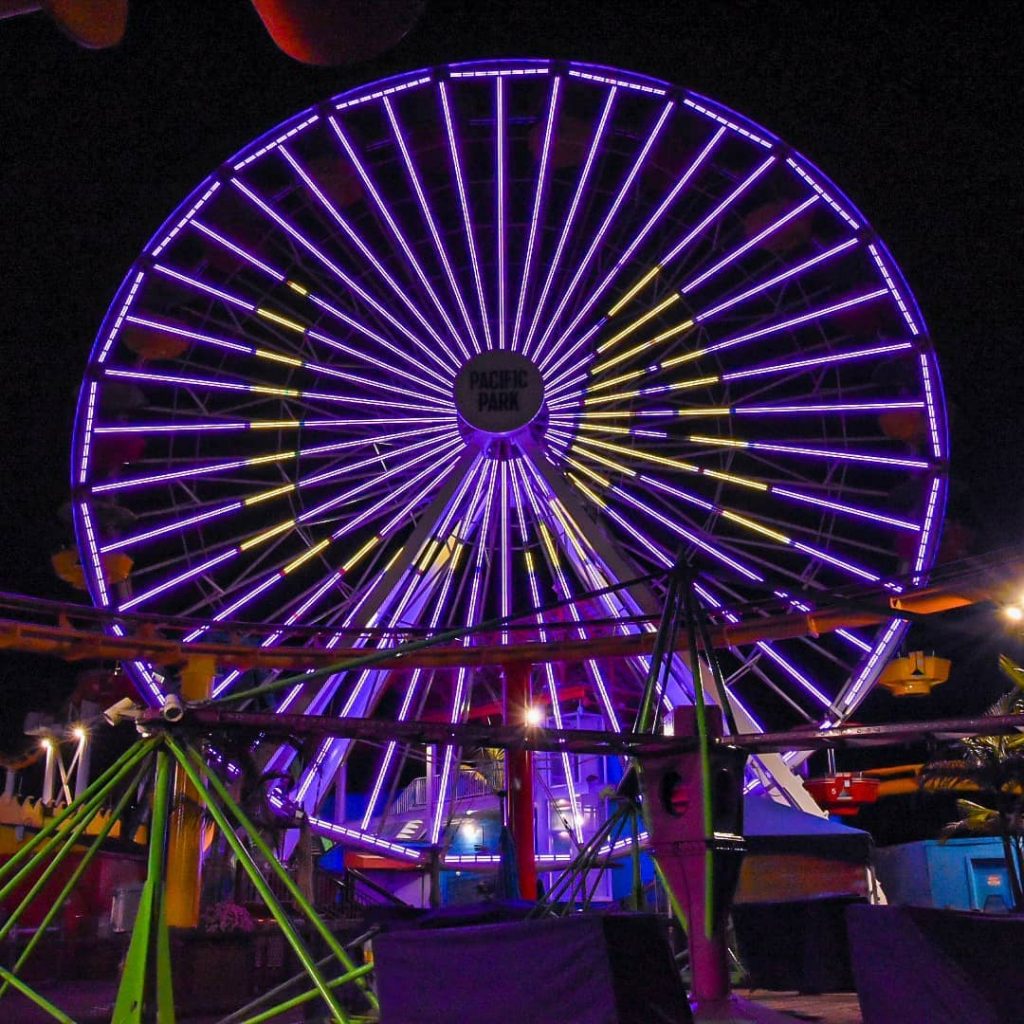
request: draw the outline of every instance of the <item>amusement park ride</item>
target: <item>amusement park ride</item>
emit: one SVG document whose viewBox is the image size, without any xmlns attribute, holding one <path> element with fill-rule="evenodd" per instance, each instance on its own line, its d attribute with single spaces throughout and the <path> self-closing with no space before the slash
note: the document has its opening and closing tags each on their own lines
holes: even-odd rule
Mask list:
<svg viewBox="0 0 1024 1024">
<path fill-rule="evenodd" d="M 548 876 L 623 856 L 647 840 L 689 935 L 695 998 L 708 1020 L 729 1010 L 723 921 L 742 848 L 742 793 L 755 791 L 819 814 L 795 770 L 814 748 L 928 732 L 970 732 L 977 722 L 861 727 L 846 724 L 899 648 L 909 619 L 992 597 L 991 566 L 934 572 L 945 500 L 948 439 L 939 372 L 923 319 L 895 262 L 861 213 L 815 166 L 764 129 L 706 98 L 630 72 L 538 59 L 436 67 L 351 90 L 285 122 L 228 160 L 173 212 L 130 270 L 95 341 L 78 403 L 71 479 L 76 545 L 56 557 L 58 572 L 87 589 L 96 610 L 11 597 L 0 600 L 0 647 L 123 663 L 141 697 L 107 713 L 137 720 L 140 741 L 0 870 L 3 894 L 75 841 L 99 807 L 151 772 L 149 872 L 114 1017 L 173 1019 L 166 926 L 197 923 L 199 827 L 180 807 L 203 804 L 261 894 L 332 1015 L 353 1019 L 334 991 L 352 981 L 373 1013 L 373 989 L 283 868 L 300 837 L 296 826 L 274 852 L 231 791 L 237 773 L 222 739 L 244 736 L 276 814 L 350 850 L 429 877 L 435 902 L 442 870 L 495 870 L 503 855 L 460 842 L 478 752 L 500 750 L 502 818 L 513 834 L 520 892 L 535 897 L 538 871 Z M 328 977 L 271 889 L 260 864 L 286 889 L 335 959 Z M 624 840 L 607 825 L 624 802 L 645 822 Z M 68 1019 L 18 979 L 18 966 L 0 975 L 60 1019 Z M 392 814 L 400 795 L 419 787 L 415 814 Z M 984 730 L 1021 726 L 1016 715 Z"/>
</svg>

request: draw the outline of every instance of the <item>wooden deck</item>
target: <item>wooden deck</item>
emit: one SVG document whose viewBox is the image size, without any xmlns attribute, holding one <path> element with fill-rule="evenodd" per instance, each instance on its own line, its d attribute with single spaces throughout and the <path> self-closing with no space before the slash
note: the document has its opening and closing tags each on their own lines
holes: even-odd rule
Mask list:
<svg viewBox="0 0 1024 1024">
<path fill-rule="evenodd" d="M 741 990 L 736 994 L 781 1013 L 787 1014 L 799 1021 L 816 1022 L 820 1024 L 862 1024 L 863 1020 L 856 992 L 810 995 L 788 992 L 771 992 L 763 990 Z"/>
</svg>

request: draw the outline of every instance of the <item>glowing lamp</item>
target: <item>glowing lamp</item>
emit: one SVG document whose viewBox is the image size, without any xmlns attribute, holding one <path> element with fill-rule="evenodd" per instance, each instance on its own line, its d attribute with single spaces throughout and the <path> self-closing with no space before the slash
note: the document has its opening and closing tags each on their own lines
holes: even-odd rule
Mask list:
<svg viewBox="0 0 1024 1024">
<path fill-rule="evenodd" d="M 932 688 L 948 680 L 951 666 L 950 660 L 918 652 L 895 659 L 883 670 L 878 682 L 897 697 L 930 695 Z"/>
<path fill-rule="evenodd" d="M 1017 605 L 1007 605 L 1003 610 L 1006 618 L 1010 621 L 1016 623 L 1021 622 L 1024 618 L 1024 609 Z"/>
<path fill-rule="evenodd" d="M 536 705 L 532 705 L 526 708 L 524 718 L 526 725 L 534 727 L 539 726 L 544 723 L 545 714 L 542 707 Z"/>
</svg>

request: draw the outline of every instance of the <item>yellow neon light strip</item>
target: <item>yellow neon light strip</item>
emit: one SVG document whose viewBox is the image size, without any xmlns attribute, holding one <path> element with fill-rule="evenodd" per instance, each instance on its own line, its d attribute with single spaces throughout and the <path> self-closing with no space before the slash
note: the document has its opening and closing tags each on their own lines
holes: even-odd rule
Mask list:
<svg viewBox="0 0 1024 1024">
<path fill-rule="evenodd" d="M 710 477 L 756 490 L 767 492 L 769 489 L 769 485 L 763 483 L 752 479 L 725 472 L 708 469 L 704 469 L 703 474 Z"/>
<path fill-rule="evenodd" d="M 289 279 L 286 284 L 292 289 L 302 296 L 309 296 L 309 290 L 300 284 Z"/>
<path fill-rule="evenodd" d="M 432 560 L 439 543 L 436 539 L 430 538 L 419 562 L 418 568 L 421 572 L 425 572 Z"/>
<path fill-rule="evenodd" d="M 603 352 L 620 340 L 637 330 L 645 323 L 679 300 L 681 296 L 678 292 L 671 295 L 614 336 L 596 348 L 598 353 Z"/>
<path fill-rule="evenodd" d="M 570 457 L 566 456 L 566 462 L 582 473 L 606 488 L 611 486 L 611 481 L 585 465 Z"/>
<path fill-rule="evenodd" d="M 284 567 L 283 572 L 286 575 L 290 573 L 323 550 L 328 547 L 331 542 L 330 538 L 326 538 L 310 548 L 303 554 Z"/>
<path fill-rule="evenodd" d="M 598 507 L 603 508 L 606 506 L 605 500 L 599 496 L 588 487 L 572 473 L 568 474 L 570 480 Z"/>
<path fill-rule="evenodd" d="M 691 435 L 687 437 L 691 442 L 716 446 L 721 446 L 743 448 L 748 447 L 748 441 L 723 438 L 717 438 L 700 435 Z"/>
<path fill-rule="evenodd" d="M 607 315 L 609 318 L 614 316 L 641 290 L 663 269 L 660 265 L 656 264 L 609 309 Z"/>
<path fill-rule="evenodd" d="M 252 393 L 284 397 L 299 397 L 301 393 L 297 389 L 279 388 L 252 385 L 250 389 Z"/>
<path fill-rule="evenodd" d="M 693 320 L 686 320 L 650 339 L 637 345 L 614 357 L 594 367 L 591 372 L 595 375 L 608 369 L 626 360 L 648 348 L 688 329 L 694 325 Z"/>
<path fill-rule="evenodd" d="M 534 571 L 534 567 L 532 553 L 531 551 L 526 551 L 524 552 L 527 571 L 532 574 Z"/>
<path fill-rule="evenodd" d="M 252 466 L 290 459 L 297 456 L 297 451 L 292 451 L 276 453 L 268 455 L 249 458 L 245 460 L 245 464 Z"/>
<path fill-rule="evenodd" d="M 284 429 L 297 428 L 302 426 L 302 420 L 267 420 L 263 421 L 249 421 L 250 429 Z"/>
<path fill-rule="evenodd" d="M 298 333 L 305 333 L 306 328 L 302 324 L 283 316 L 263 307 L 258 307 L 256 311 L 258 315 L 266 319 Z"/>
<path fill-rule="evenodd" d="M 699 407 L 692 409 L 681 409 L 676 411 L 676 415 L 680 417 L 709 416 L 726 416 L 731 414 L 731 407 Z"/>
<path fill-rule="evenodd" d="M 590 445 L 630 456 L 637 459 L 655 464 L 662 465 L 692 473 L 699 473 L 700 469 L 695 465 L 678 460 L 663 456 L 659 456 L 648 452 L 629 448 L 609 442 L 581 438 L 580 440 Z"/>
<path fill-rule="evenodd" d="M 539 522 L 539 528 L 544 546 L 553 565 L 557 568 L 560 564 L 559 557 L 553 539 L 547 526 L 543 522 Z"/>
<path fill-rule="evenodd" d="M 290 529 L 296 522 L 295 518 L 282 522 L 262 533 L 244 542 L 240 546 L 240 550 L 244 552 L 268 540 L 277 535 Z"/>
<path fill-rule="evenodd" d="M 342 567 L 342 572 L 348 572 L 371 550 L 378 544 L 381 538 L 375 535 L 366 542 Z"/>
<path fill-rule="evenodd" d="M 576 443 L 571 450 L 577 451 L 582 455 L 627 476 L 632 477 L 637 476 L 636 472 L 612 460 L 602 456 L 594 452 L 582 449 Z M 600 442 L 596 442 L 589 439 L 580 438 L 578 442 L 598 446 L 602 446 Z"/>
<path fill-rule="evenodd" d="M 722 517 L 739 524 L 752 531 L 766 536 L 779 542 L 787 545 L 791 544 L 791 538 L 782 533 L 764 526 L 739 514 L 726 509 L 721 509 L 720 513 Z"/>
<path fill-rule="evenodd" d="M 245 499 L 243 503 L 246 506 L 250 506 L 265 500 L 271 499 L 295 490 L 295 483 L 290 483 L 270 490 L 258 493 Z"/>
<path fill-rule="evenodd" d="M 302 360 L 287 356 L 264 349 L 257 349 L 254 354 L 261 358 L 267 359 L 297 367 L 301 367 L 305 365 Z"/>
<path fill-rule="evenodd" d="M 718 375 L 677 382 L 663 387 L 658 393 L 660 394 L 713 384 L 720 380 Z M 592 398 L 585 398 L 584 406 L 637 397 L 644 393 L 644 389 L 633 389 L 635 390 Z"/>
<path fill-rule="evenodd" d="M 648 368 L 642 368 L 599 383 L 591 384 L 588 389 L 590 393 L 601 390 L 645 376 L 648 372 Z"/>
</svg>

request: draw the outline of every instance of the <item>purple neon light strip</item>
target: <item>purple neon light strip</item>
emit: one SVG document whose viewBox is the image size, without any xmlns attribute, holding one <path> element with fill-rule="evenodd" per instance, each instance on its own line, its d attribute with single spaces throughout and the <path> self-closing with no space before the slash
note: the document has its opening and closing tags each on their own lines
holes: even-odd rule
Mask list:
<svg viewBox="0 0 1024 1024">
<path fill-rule="evenodd" d="M 292 169 L 361 254 L 384 280 L 393 293 L 439 346 L 446 347 L 440 335 L 359 234 L 343 216 L 289 151 L 282 146 L 281 152 Z M 413 343 L 417 349 L 434 360 L 450 378 L 452 368 L 430 346 L 426 344 L 411 331 L 401 327 L 402 334 Z M 371 331 L 369 336 L 395 354 L 419 367 L 437 379 L 446 379 L 417 361 L 406 351 L 390 344 Z M 312 294 L 311 300 L 322 304 L 323 308 L 332 308 Z M 364 333 L 370 330 L 364 324 L 358 328 Z M 342 314 L 346 323 L 351 320 Z"/>
<path fill-rule="evenodd" d="M 479 350 L 479 344 L 456 277 L 420 179 L 392 105 L 389 99 L 384 98 L 383 103 L 397 144 L 400 150 L 407 174 L 412 185 L 424 218 L 445 272 L 451 290 L 474 348 Z"/>
<path fill-rule="evenodd" d="M 91 518 L 91 512 L 87 503 L 81 502 L 79 506 L 79 510 L 86 537 L 86 546 L 93 572 L 93 578 L 96 588 L 96 592 L 103 607 L 108 606 L 110 600 L 106 583 L 104 567 L 97 548 L 97 541 Z"/>
<path fill-rule="evenodd" d="M 685 249 L 711 224 L 715 221 L 761 177 L 776 161 L 776 157 L 770 156 L 763 162 L 693 228 L 669 250 L 659 263 L 663 265 L 669 264 Z"/>
<path fill-rule="evenodd" d="M 225 302 L 243 309 L 250 313 L 255 312 L 256 306 L 238 296 L 213 286 L 175 270 L 162 264 L 154 264 L 154 271 L 171 278 L 193 289 L 220 299 Z"/>
<path fill-rule="evenodd" d="M 378 210 L 387 224 L 405 256 L 406 260 L 428 295 L 453 339 L 465 358 L 469 358 L 469 352 L 404 235 L 376 187 L 337 118 L 332 116 L 329 120 L 333 130 Z"/>
<path fill-rule="evenodd" d="M 600 668 L 596 661 L 590 660 L 584 663 L 586 670 L 597 691 L 609 725 L 614 732 L 621 732 L 621 727 Z M 549 504 L 553 504 L 556 500 L 530 459 L 524 456 L 524 462 L 541 493 Z M 563 569 L 557 562 L 552 563 L 549 559 L 549 568 L 556 576 L 566 598 L 577 600 L 576 596 Z M 523 482 L 536 520 L 539 524 L 541 518 L 537 496 L 533 487 L 524 473 Z M 582 639 L 587 639 L 587 634 L 581 623 L 579 612 L 574 603 L 568 606 L 569 613 L 577 626 L 577 634 Z"/>
<path fill-rule="evenodd" d="M 191 207 L 177 222 L 168 233 L 150 252 L 151 257 L 158 257 L 170 243 L 219 189 L 222 184 L 218 181 L 214 181 L 210 185 Z"/>
<path fill-rule="evenodd" d="M 542 146 L 527 243 L 524 267 L 522 274 L 513 331 L 512 344 L 513 350 L 518 350 L 519 340 L 526 297 L 531 277 L 540 215 L 548 177 L 548 170 L 551 142 L 557 115 L 561 77 L 553 76 L 543 142 Z"/>
<path fill-rule="evenodd" d="M 128 323 L 144 327 L 167 334 L 197 342 L 214 347 L 251 356 L 256 353 L 256 346 L 214 336 L 199 332 L 168 322 L 135 315 L 126 317 Z"/>
<path fill-rule="evenodd" d="M 490 324 L 473 226 L 473 218 L 471 214 L 462 169 L 459 145 L 451 112 L 446 83 L 442 80 L 438 85 L 439 94 L 459 200 L 478 302 L 486 349 L 492 348 Z"/>
<path fill-rule="evenodd" d="M 927 406 L 931 444 L 934 457 L 940 460 L 943 456 L 940 433 L 938 424 L 936 396 L 933 392 L 932 372 L 929 363 L 929 354 L 922 352 L 919 359 Z"/>
<path fill-rule="evenodd" d="M 235 177 L 231 182 L 247 199 L 326 267 L 332 274 L 393 326 L 407 336 L 413 337 L 407 327 L 401 324 L 394 315 L 339 266 L 290 222 L 275 210 L 251 188 Z M 443 341 L 439 342 L 454 364 L 458 360 Z"/>
<path fill-rule="evenodd" d="M 813 448 L 795 445 L 750 441 L 745 445 L 754 450 L 769 451 L 789 455 L 802 455 L 818 458 L 829 458 L 844 461 L 851 461 L 914 469 L 930 469 L 930 462 L 923 460 L 877 455 L 866 453 Z"/>
<path fill-rule="evenodd" d="M 342 110 L 357 106 L 411 89 L 432 82 L 432 75 L 423 76 L 357 97 L 345 100 L 335 105 L 335 110 Z"/>
<path fill-rule="evenodd" d="M 685 105 L 742 136 L 765 148 L 773 148 L 773 143 L 751 132 L 740 125 L 690 98 L 684 99 Z"/>
<path fill-rule="evenodd" d="M 204 573 L 234 557 L 239 553 L 240 548 L 234 547 L 221 552 L 217 555 L 171 578 L 152 588 L 121 603 L 117 609 L 122 612 L 138 606 L 156 596 Z"/>
<path fill-rule="evenodd" d="M 868 248 L 881 274 L 886 285 L 898 307 L 912 335 L 917 336 L 920 332 L 901 293 L 894 282 L 886 265 L 880 254 L 876 245 L 871 243 Z"/>
<path fill-rule="evenodd" d="M 486 495 L 483 499 L 483 518 L 473 574 L 466 624 L 474 627 L 480 620 L 480 608 L 481 584 L 485 566 L 485 558 L 496 475 L 496 463 L 492 461 L 489 470 L 482 470 L 480 484 L 487 476 Z M 455 753 L 455 747 L 446 744 L 440 785 L 432 819 L 430 835 L 432 846 L 438 843 L 448 790 L 448 782 Z M 461 666 L 457 674 L 456 685 L 449 717 L 450 723 L 454 725 L 464 718 L 468 703 L 465 699 L 465 686 L 470 670 Z M 476 505 L 480 499 L 481 489 L 479 485 L 474 502 L 474 510 L 467 518 L 467 522 L 472 521 Z M 471 640 L 468 636 L 462 638 L 462 646 L 469 646 Z"/>
<path fill-rule="evenodd" d="M 928 553 L 932 533 L 938 522 L 939 500 L 942 488 L 942 478 L 936 475 L 931 484 L 926 513 L 922 529 L 922 535 L 915 561 L 915 572 L 920 573 L 924 568 Z M 921 584 L 923 577 L 915 575 L 915 584 Z"/>
<path fill-rule="evenodd" d="M 707 310 L 698 313 L 694 318 L 695 322 L 701 323 L 712 318 L 719 313 L 788 280 L 792 279 L 809 270 L 858 245 L 858 239 L 854 237 L 846 240 L 736 295 Z"/>
<path fill-rule="evenodd" d="M 832 209 L 836 211 L 849 226 L 856 231 L 861 225 L 850 216 L 844 208 L 834 200 L 832 196 L 821 187 L 804 168 L 791 158 L 787 158 L 787 163 L 801 179 L 807 183 L 815 192 L 821 196 Z"/>
<path fill-rule="evenodd" d="M 92 380 L 88 387 L 88 396 L 85 402 L 85 419 L 81 452 L 79 459 L 78 482 L 81 486 L 86 482 L 88 475 L 89 461 L 91 452 L 93 435 L 93 426 L 95 418 L 97 405 L 98 383 Z"/>
<path fill-rule="evenodd" d="M 804 359 L 765 365 L 744 370 L 734 371 L 722 374 L 721 380 L 730 381 L 827 365 L 883 355 L 913 348 L 913 342 L 906 341 L 868 347 Z M 761 410 L 770 407 L 752 407 Z"/>
<path fill-rule="evenodd" d="M 506 144 L 506 120 L 504 80 L 500 77 L 495 80 L 496 148 L 496 159 L 497 181 L 496 197 L 498 287 L 498 346 L 500 350 L 506 348 L 506 289 L 507 285 L 506 254 L 506 191 L 507 187 Z"/>
<path fill-rule="evenodd" d="M 297 609 L 285 620 L 285 625 L 291 626 L 300 621 L 309 610 L 327 593 L 336 585 L 343 575 L 341 571 L 337 570 L 313 588 L 312 593 L 304 599 Z M 239 676 L 243 674 L 241 670 L 233 670 L 224 677 L 213 689 L 212 694 L 214 698 L 218 697 L 228 689 Z M 277 646 L 286 634 L 279 630 L 272 634 L 261 642 L 260 647 L 265 648 Z"/>
<path fill-rule="evenodd" d="M 634 161 L 582 260 L 578 264 L 575 272 L 549 319 L 548 326 L 538 342 L 535 353 L 535 359 L 539 357 L 582 278 L 602 244 L 606 235 L 630 189 L 645 163 L 650 152 L 660 135 L 668 118 L 675 108 L 675 101 L 669 101 L 663 108 Z"/>
<path fill-rule="evenodd" d="M 398 747 L 398 741 L 390 740 L 380 763 L 361 824 L 362 829 L 367 829 L 374 815 L 380 794 L 389 773 L 391 764 Z M 454 577 L 455 565 L 454 561 L 450 560 L 444 574 L 441 590 L 435 601 L 428 628 L 432 631 L 437 627 L 443 612 L 447 606 Z M 424 673 L 424 669 L 416 669 L 410 679 L 396 720 L 402 722 L 406 721 L 412 709 L 413 701 L 418 690 L 419 683 Z"/>
<path fill-rule="evenodd" d="M 280 388 L 240 381 L 220 380 L 190 376 L 113 368 L 108 367 L 105 372 L 106 376 L 154 383 L 171 384 L 265 395 L 310 399 L 328 402 L 342 402 L 360 406 L 412 410 L 422 413 L 422 405 L 394 402 L 379 398 L 362 398 L 355 396 L 300 389 Z"/>
<path fill-rule="evenodd" d="M 442 441 L 436 448 L 420 445 L 419 449 L 428 448 L 401 465 L 393 468 L 378 476 L 366 481 L 347 491 L 339 493 L 312 509 L 307 510 L 297 520 L 301 523 L 307 522 L 367 491 L 377 487 L 386 480 L 406 471 L 425 460 L 449 455 L 454 450 L 461 448 L 461 439 L 435 439 Z M 335 479 L 347 472 L 352 471 L 352 467 L 345 466 L 336 471 L 330 478 Z M 326 478 L 322 477 L 315 482 L 321 482 Z"/>
<path fill-rule="evenodd" d="M 306 601 L 287 619 L 287 624 L 291 625 L 307 613 L 309 608 L 343 576 L 343 570 L 338 570 Z M 455 464 L 454 460 L 443 466 L 441 471 L 430 484 L 410 501 L 400 511 L 399 516 L 407 516 L 410 511 L 421 499 L 427 490 L 436 488 Z M 393 499 L 416 484 L 429 470 L 429 469 L 398 488 L 377 505 L 377 510 L 393 503 Z M 349 628 L 375 586 L 375 581 L 365 589 L 362 599 L 351 610 L 342 627 Z M 332 686 L 328 694 L 321 693 L 314 702 L 319 709 L 326 706 L 327 701 L 336 688 L 343 674 L 339 673 L 328 680 L 328 685 Z M 277 709 L 278 713 L 284 713 L 301 691 L 301 686 L 296 686 L 287 696 Z M 344 633 L 335 633 L 327 645 L 328 649 L 336 646 Z M 364 634 L 356 641 L 356 646 L 364 646 L 370 634 Z M 386 527 L 378 533 L 382 539 L 387 536 L 388 528 Z M 380 617 L 384 609 L 382 605 L 375 617 Z M 328 749 L 326 744 L 322 751 L 325 757 Z M 412 590 L 409 590 L 408 597 L 412 597 Z M 229 683 L 225 680 L 224 687 Z"/>
<path fill-rule="evenodd" d="M 697 276 L 686 283 L 679 290 L 683 295 L 687 295 L 741 257 L 795 218 L 821 198 L 814 194 L 777 219 L 761 231 Z"/>
<path fill-rule="evenodd" d="M 213 617 L 212 622 L 222 622 L 235 614 L 267 590 L 284 579 L 284 573 L 278 570 L 273 572 L 219 612 Z M 210 630 L 210 625 L 203 625 L 193 630 L 183 638 L 183 643 L 191 643 Z"/>
<path fill-rule="evenodd" d="M 699 354 L 705 355 L 731 348 L 741 344 L 787 330 L 874 300 L 888 293 L 882 288 L 845 300 L 818 308 L 780 322 L 770 324 L 762 328 L 733 337 L 711 345 L 701 350 Z"/>
<path fill-rule="evenodd" d="M 793 541 L 793 547 L 817 559 L 869 582 L 876 582 L 880 581 L 880 576 L 864 568 L 846 560 L 840 558 L 815 546 L 798 541 Z"/>
<path fill-rule="evenodd" d="M 664 526 L 724 564 L 729 566 L 749 580 L 764 583 L 764 578 L 755 571 L 745 566 L 679 523 L 674 522 L 631 494 L 619 485 L 612 485 L 608 491 L 630 505 L 641 510 Z"/>
<path fill-rule="evenodd" d="M 94 427 L 93 433 L 101 435 L 131 433 L 245 432 L 262 430 L 307 429 L 343 429 L 351 427 L 378 426 L 414 423 L 453 423 L 456 419 L 454 412 L 440 416 L 372 417 L 347 420 L 342 418 L 280 420 L 232 420 L 208 422 L 201 420 L 186 420 L 168 423 L 117 423 Z"/>
<path fill-rule="evenodd" d="M 100 549 L 103 553 L 139 544 L 170 532 L 176 532 L 231 512 L 241 509 L 243 505 L 243 501 L 233 501 L 196 514 L 180 520 L 111 541 Z"/>
<path fill-rule="evenodd" d="M 730 409 L 731 413 L 738 415 L 821 414 L 826 413 L 876 413 L 897 410 L 913 410 L 925 408 L 925 402 L 918 400 L 902 401 L 850 402 L 824 403 L 737 406 Z"/>
<path fill-rule="evenodd" d="M 569 757 L 566 752 L 561 752 L 561 758 L 571 807 L 573 831 L 578 843 L 582 842 L 582 819 L 579 809 L 578 797 L 573 780 Z M 522 544 L 526 545 L 528 535 L 525 522 L 524 505 L 519 479 L 522 469 L 514 462 L 510 470 Z M 563 728 L 563 722 L 555 677 L 552 666 L 549 661 L 544 667 L 547 680 L 552 713 L 557 729 Z M 538 610 L 541 604 L 536 572 L 528 572 L 528 579 L 539 635 L 542 642 L 547 640 L 547 631 L 540 625 L 543 621 L 543 616 Z M 522 485 L 526 486 L 525 474 Z"/>
<path fill-rule="evenodd" d="M 273 268 L 245 249 L 238 245 L 197 219 L 193 219 L 191 223 L 199 231 L 233 253 L 260 270 L 280 283 L 286 280 L 285 275 Z"/>
<path fill-rule="evenodd" d="M 115 339 L 119 334 L 123 321 L 134 302 L 145 275 L 140 271 L 136 275 L 128 294 L 96 358 L 97 363 L 102 364 L 106 361 Z"/>
<path fill-rule="evenodd" d="M 599 149 L 607 127 L 617 94 L 617 89 L 612 86 L 605 101 L 594 136 L 583 167 L 568 211 L 565 217 L 561 234 L 554 253 L 548 265 L 548 273 L 535 307 L 534 315 L 523 346 L 523 355 L 529 355 L 533 339 L 562 257 L 569 235 L 571 231 Z"/>
<path fill-rule="evenodd" d="M 803 503 L 825 508 L 843 514 L 875 522 L 882 522 L 903 530 L 918 532 L 922 527 L 911 521 L 883 514 L 875 510 L 861 508 L 838 502 L 825 499 L 778 485 L 772 483 L 769 487 L 769 493 Z"/>
<path fill-rule="evenodd" d="M 660 220 L 670 206 L 715 149 L 725 132 L 721 127 L 711 138 L 654 211 L 602 281 L 591 293 L 581 308 L 559 338 L 553 350 L 561 351 L 564 343 L 610 286 L 632 257 L 636 250 Z M 570 357 L 581 345 L 583 341 L 577 341 L 548 372 L 553 374 L 561 362 Z M 609 318 L 605 315 L 587 334 L 588 339 L 596 328 L 604 325 Z"/>
<path fill-rule="evenodd" d="M 320 120 L 319 114 L 314 114 L 249 155 L 231 168 L 236 171 L 252 163 L 285 142 L 295 137 L 311 125 Z"/>
</svg>

